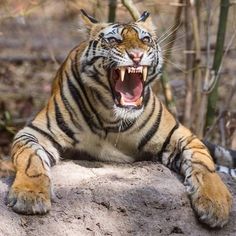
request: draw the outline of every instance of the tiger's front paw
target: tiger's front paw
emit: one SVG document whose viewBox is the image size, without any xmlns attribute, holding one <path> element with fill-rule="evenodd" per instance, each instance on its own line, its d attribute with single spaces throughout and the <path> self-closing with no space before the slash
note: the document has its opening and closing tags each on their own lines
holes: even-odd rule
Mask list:
<svg viewBox="0 0 236 236">
<path fill-rule="evenodd" d="M 23 214 L 43 214 L 47 213 L 50 209 L 51 207 L 50 192 L 50 186 L 49 182 L 50 182 L 47 176 L 41 176 L 37 181 L 27 178 L 20 179 L 17 177 L 10 190 L 8 196 L 7 201 L 7 205 L 11 207 L 15 212 Z"/>
<path fill-rule="evenodd" d="M 193 186 L 195 186 L 195 191 L 190 192 L 190 196 L 192 203 L 194 209 L 199 217 L 200 221 L 212 227 L 223 227 L 228 221 L 230 211 L 232 203 L 232 198 L 227 188 L 219 176 L 215 173 L 204 174 L 206 175 L 195 176 L 195 180 L 193 180 Z"/>
</svg>

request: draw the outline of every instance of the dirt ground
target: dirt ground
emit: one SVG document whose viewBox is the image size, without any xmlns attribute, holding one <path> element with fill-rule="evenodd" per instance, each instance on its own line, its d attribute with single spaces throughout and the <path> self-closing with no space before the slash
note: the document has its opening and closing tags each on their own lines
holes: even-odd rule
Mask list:
<svg viewBox="0 0 236 236">
<path fill-rule="evenodd" d="M 18 215 L 5 205 L 5 200 L 12 178 L 0 178 L 0 236 L 7 236 L 66 235 L 70 236 L 77 235 L 81 236 L 94 235 L 132 235 L 136 236 L 173 235 L 191 235 L 195 236 L 214 235 L 236 235 L 236 181 L 226 175 L 222 174 L 224 181 L 229 187 L 234 197 L 233 208 L 229 223 L 222 229 L 211 230 L 198 222 L 195 216 L 180 178 L 166 168 L 156 163 L 148 162 L 136 163 L 132 165 L 124 164 L 112 164 L 82 161 L 64 161 L 53 168 L 52 173 L 55 194 L 51 212 L 44 216 L 28 216 Z M 21 127 L 42 107 L 50 93 L 52 79 L 59 66 L 70 50 L 81 41 L 81 35 L 78 31 L 78 9 L 83 8 L 96 15 L 98 19 L 106 20 L 106 16 L 99 6 L 105 4 L 107 9 L 107 1 L 91 1 L 86 1 L 73 0 L 69 1 L 43 0 L 26 1 L 10 0 L 0 2 L 0 157 L 8 157 L 10 144 L 14 134 Z M 172 19 L 175 7 L 166 7 L 171 1 L 156 1 L 155 7 L 145 0 L 145 9 L 143 9 L 142 1 L 138 1 L 137 5 L 141 9 L 151 11 L 158 26 L 159 32 L 165 31 L 171 24 L 166 25 L 171 15 Z M 232 81 L 236 73 L 235 61 L 236 55 L 236 50 L 232 49 L 228 54 L 221 73 L 226 78 L 221 82 L 220 97 L 224 97 L 232 86 Z M 175 66 L 168 66 L 168 72 L 172 80 L 173 87 L 176 91 L 176 96 L 180 99 L 185 95 L 183 82 L 179 79 L 185 74 Z M 173 50 L 173 61 L 184 68 L 184 57 L 179 50 Z M 126 10 L 119 4 L 118 9 L 118 20 L 131 19 Z M 183 49 L 183 38 L 181 34 L 177 44 L 177 48 Z M 235 99 L 229 110 L 229 114 L 236 114 L 235 105 Z M 233 25 L 236 21 L 234 16 L 229 24 Z M 216 128 L 216 137 L 219 137 L 218 128 Z M 4 2 L 9 2 L 6 8 Z M 230 126 L 229 130 L 236 127 Z"/>
</svg>

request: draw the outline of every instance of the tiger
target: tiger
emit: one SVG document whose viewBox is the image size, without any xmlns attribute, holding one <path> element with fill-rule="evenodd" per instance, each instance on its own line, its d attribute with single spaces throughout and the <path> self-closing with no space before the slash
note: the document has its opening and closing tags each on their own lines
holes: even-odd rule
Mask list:
<svg viewBox="0 0 236 236">
<path fill-rule="evenodd" d="M 138 20 L 126 23 L 104 23 L 98 21 L 81 9 L 81 17 L 87 38 L 74 48 L 70 52 L 58 70 L 53 81 L 51 95 L 43 109 L 23 128 L 15 135 L 11 149 L 11 159 L 16 172 L 14 181 L 7 194 L 7 204 L 16 212 L 22 214 L 45 214 L 51 210 L 52 185 L 51 180 L 51 168 L 60 161 L 68 151 L 74 151 L 77 157 L 82 158 L 85 154 L 95 160 L 108 162 L 129 163 L 137 161 L 147 160 L 159 162 L 183 176 L 185 186 L 193 208 L 199 220 L 210 227 L 222 227 L 228 222 L 232 201 L 232 196 L 216 171 L 215 164 L 209 150 L 204 143 L 200 140 L 187 128 L 182 125 L 168 110 L 162 102 L 152 91 L 151 85 L 160 75 L 162 71 L 163 61 L 161 49 L 159 45 L 155 27 L 148 12 L 143 12 Z M 230 163 L 229 167 L 235 167 L 236 155 L 230 155 L 228 159 Z M 214 152 L 215 148 L 213 146 L 210 151 Z"/>
</svg>

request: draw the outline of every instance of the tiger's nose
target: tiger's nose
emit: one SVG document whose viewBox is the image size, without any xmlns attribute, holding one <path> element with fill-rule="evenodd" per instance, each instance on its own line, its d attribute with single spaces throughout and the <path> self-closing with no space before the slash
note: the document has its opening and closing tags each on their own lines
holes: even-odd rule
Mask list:
<svg viewBox="0 0 236 236">
<path fill-rule="evenodd" d="M 135 63 L 139 63 L 141 60 L 143 56 L 143 52 L 134 50 L 133 51 L 129 51 L 128 54 L 129 56 Z"/>
</svg>

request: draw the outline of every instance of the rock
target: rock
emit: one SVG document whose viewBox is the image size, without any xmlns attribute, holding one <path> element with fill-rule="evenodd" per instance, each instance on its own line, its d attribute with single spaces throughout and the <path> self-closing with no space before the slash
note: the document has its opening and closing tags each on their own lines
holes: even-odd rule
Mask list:
<svg viewBox="0 0 236 236">
<path fill-rule="evenodd" d="M 52 171 L 54 190 L 54 198 L 51 212 L 43 216 L 23 216 L 15 213 L 5 205 L 4 200 L 8 190 L 10 180 L 6 178 L 2 178 L 0 182 L 0 209 L 1 213 L 0 220 L 0 236 L 13 236 L 54 235 L 61 236 L 67 235 L 71 236 L 76 235 L 133 235 L 138 236 L 151 235 L 197 235 L 201 236 L 206 235 L 236 235 L 236 206 L 235 202 L 236 188 L 236 183 L 229 177 L 223 176 L 224 181 L 228 184 L 234 196 L 234 204 L 229 223 L 222 229 L 211 230 L 198 222 L 192 209 L 184 187 L 177 175 L 172 173 L 170 170 L 159 164 L 151 162 L 139 162 L 132 164 L 110 164 L 98 162 L 78 161 L 65 161 L 54 167 Z"/>
</svg>

